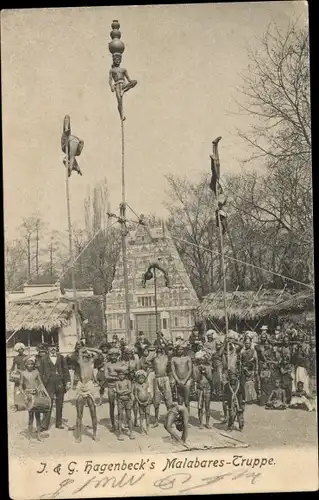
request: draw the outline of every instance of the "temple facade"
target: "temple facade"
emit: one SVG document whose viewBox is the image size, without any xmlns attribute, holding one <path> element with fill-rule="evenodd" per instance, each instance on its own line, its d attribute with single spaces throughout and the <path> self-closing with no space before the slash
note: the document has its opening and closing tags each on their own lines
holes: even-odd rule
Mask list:
<svg viewBox="0 0 319 500">
<path fill-rule="evenodd" d="M 166 227 L 162 225 L 150 228 L 139 224 L 137 229 L 129 233 L 127 243 L 127 256 L 129 291 L 130 315 L 130 335 L 129 342 L 134 341 L 138 331 L 143 331 L 146 337 L 152 342 L 156 339 L 156 326 L 169 339 L 175 340 L 176 334 L 182 334 L 186 339 L 194 326 L 195 315 L 199 302 L 179 255 Z M 116 270 L 111 292 L 106 295 L 106 318 L 108 339 L 110 340 L 113 334 L 126 338 L 125 321 L 125 301 L 123 267 L 123 261 L 120 257 Z M 155 288 L 154 277 L 143 286 L 142 279 L 149 265 L 156 262 L 167 272 L 170 286 L 166 286 L 163 274 L 157 270 L 156 274 L 157 322 L 155 311 Z"/>
</svg>

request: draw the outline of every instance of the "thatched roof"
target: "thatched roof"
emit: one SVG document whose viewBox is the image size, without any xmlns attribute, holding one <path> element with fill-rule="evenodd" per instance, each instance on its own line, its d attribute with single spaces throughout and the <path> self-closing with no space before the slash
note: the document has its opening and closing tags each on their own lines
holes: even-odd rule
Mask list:
<svg viewBox="0 0 319 500">
<path fill-rule="evenodd" d="M 6 328 L 7 332 L 11 332 L 15 330 L 26 330 L 43 329 L 47 331 L 66 325 L 72 312 L 72 302 L 57 299 L 53 301 L 33 300 L 28 300 L 22 300 L 19 302 L 10 303 L 6 315 Z"/>
<path fill-rule="evenodd" d="M 308 311 L 314 312 L 314 293 L 310 292 L 300 292 L 290 297 L 285 300 L 282 300 L 277 304 L 263 312 L 267 315 L 283 315 L 295 313 L 300 313 Z"/>
<path fill-rule="evenodd" d="M 286 291 L 262 289 L 258 294 L 256 291 L 244 291 L 230 292 L 226 293 L 229 319 L 236 319 L 237 321 L 246 320 L 257 320 L 268 316 L 281 315 L 285 312 L 308 310 L 313 307 L 313 294 L 307 292 L 303 292 L 296 294 L 292 294 Z M 206 319 L 225 320 L 224 301 L 224 293 L 220 291 L 209 295 L 205 297 L 199 307 L 198 313 L 201 318 Z M 312 297 L 312 307 L 311 305 L 311 296 Z"/>
</svg>

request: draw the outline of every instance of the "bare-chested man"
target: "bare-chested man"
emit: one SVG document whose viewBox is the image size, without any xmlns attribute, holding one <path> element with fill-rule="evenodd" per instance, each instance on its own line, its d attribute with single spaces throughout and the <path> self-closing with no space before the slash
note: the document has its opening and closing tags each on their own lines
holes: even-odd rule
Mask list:
<svg viewBox="0 0 319 500">
<path fill-rule="evenodd" d="M 115 53 L 112 55 L 113 59 L 113 63 L 111 68 L 109 72 L 109 84 L 112 92 L 116 91 L 115 92 L 118 104 L 118 110 L 122 121 L 126 120 L 123 114 L 123 106 L 122 102 L 124 93 L 136 86 L 137 82 L 136 80 L 131 80 L 126 69 L 121 67 L 120 66 L 122 59 L 122 55 L 119 53 Z"/>
<path fill-rule="evenodd" d="M 105 368 L 105 376 L 108 386 L 108 397 L 110 413 L 111 427 L 111 432 L 116 432 L 115 419 L 115 384 L 118 379 L 118 373 L 126 369 L 125 363 L 120 361 L 120 350 L 116 348 L 111 348 L 109 351 L 109 360 Z"/>
<path fill-rule="evenodd" d="M 156 356 L 153 361 L 153 366 L 155 375 L 154 386 L 154 397 L 155 419 L 154 427 L 157 427 L 159 424 L 159 410 L 162 397 L 163 396 L 165 404 L 167 408 L 171 405 L 173 400 L 172 397 L 171 387 L 168 375 L 169 356 L 165 352 L 163 344 L 158 344 L 156 350 Z"/>
<path fill-rule="evenodd" d="M 193 366 L 193 377 L 197 384 L 198 403 L 198 407 L 199 429 L 203 428 L 204 411 L 205 409 L 206 424 L 206 428 L 210 430 L 210 409 L 211 395 L 212 373 L 212 369 L 208 353 L 204 351 L 198 351 L 195 356 L 195 362 Z"/>
<path fill-rule="evenodd" d="M 93 440 L 97 440 L 97 422 L 96 405 L 94 395 L 94 386 L 93 382 L 94 376 L 94 361 L 101 353 L 101 351 L 97 349 L 83 347 L 79 349 L 77 362 L 79 366 L 79 380 L 76 386 L 76 409 L 77 413 L 75 431 L 76 442 L 81 442 L 82 434 L 82 428 L 83 412 L 85 404 L 88 405 L 91 417 L 93 430 Z"/>
<path fill-rule="evenodd" d="M 126 364 L 126 368 L 125 369 L 127 373 L 128 379 L 131 381 L 134 390 L 135 377 L 135 374 L 139 366 L 138 359 L 136 361 L 134 354 L 134 347 L 126 345 L 123 349 L 121 358 L 122 362 Z M 137 427 L 139 422 L 137 421 L 138 413 L 138 404 L 134 397 L 133 399 L 133 404 L 134 426 Z"/>
<path fill-rule="evenodd" d="M 175 442 L 188 448 L 189 447 L 187 442 L 188 432 L 188 413 L 187 409 L 183 406 L 179 405 L 174 402 L 169 407 L 165 418 L 164 429 L 168 432 Z"/>
<path fill-rule="evenodd" d="M 173 357 L 171 361 L 171 367 L 174 378 L 176 381 L 176 387 L 177 391 L 178 403 L 180 404 L 184 403 L 187 408 L 189 414 L 190 408 L 190 393 L 192 381 L 192 362 L 190 357 L 184 355 L 184 346 L 177 346 L 176 351 L 176 356 Z"/>
</svg>

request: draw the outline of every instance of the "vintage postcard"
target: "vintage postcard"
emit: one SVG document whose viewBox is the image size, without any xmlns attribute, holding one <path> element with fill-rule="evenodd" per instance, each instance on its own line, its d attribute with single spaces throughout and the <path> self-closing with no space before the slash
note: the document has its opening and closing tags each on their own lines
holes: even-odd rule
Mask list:
<svg viewBox="0 0 319 500">
<path fill-rule="evenodd" d="M 318 487 L 317 390 L 315 322 L 308 9 L 305 1 L 272 2 L 6 10 L 1 12 L 2 99 L 4 189 L 7 391 L 9 451 L 9 489 L 12 500 L 123 497 L 219 493 L 315 491 Z"/>
</svg>

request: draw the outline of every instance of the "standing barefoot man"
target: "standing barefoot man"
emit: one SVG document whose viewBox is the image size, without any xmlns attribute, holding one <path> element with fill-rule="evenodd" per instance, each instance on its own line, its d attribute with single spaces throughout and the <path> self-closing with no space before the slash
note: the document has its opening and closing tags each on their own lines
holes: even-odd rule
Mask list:
<svg viewBox="0 0 319 500">
<path fill-rule="evenodd" d="M 190 393 L 192 381 L 192 362 L 190 357 L 184 355 L 184 346 L 177 346 L 176 351 L 177 356 L 173 357 L 171 361 L 171 367 L 174 378 L 176 380 L 176 384 L 178 403 L 180 404 L 184 403 L 187 408 L 189 414 L 190 410 Z"/>
<path fill-rule="evenodd" d="M 157 354 L 153 361 L 154 373 L 155 373 L 154 388 L 154 397 L 155 419 L 154 427 L 157 427 L 159 424 L 159 411 L 162 395 L 167 408 L 173 403 L 170 381 L 168 375 L 168 370 L 169 360 L 168 356 L 165 352 L 162 344 L 158 344 L 156 350 Z"/>
<path fill-rule="evenodd" d="M 205 410 L 206 423 L 205 427 L 208 429 L 212 428 L 209 423 L 210 419 L 211 388 L 212 380 L 212 370 L 211 365 L 209 361 L 209 354 L 204 351 L 198 351 L 195 355 L 195 362 L 193 366 L 193 375 L 194 379 L 197 383 L 198 405 L 199 428 L 203 430 L 204 412 Z"/>
<path fill-rule="evenodd" d="M 86 403 L 89 408 L 92 422 L 93 432 L 93 440 L 96 440 L 97 428 L 97 421 L 96 406 L 94 394 L 94 382 L 93 384 L 94 375 L 93 371 L 94 367 L 94 362 L 101 353 L 101 351 L 97 349 L 82 347 L 78 353 L 78 360 L 77 360 L 80 370 L 80 378 L 76 387 L 76 408 L 77 414 L 75 430 L 76 432 L 76 442 L 81 442 L 82 438 L 82 429 L 83 411 Z"/>
<path fill-rule="evenodd" d="M 120 350 L 116 348 L 111 348 L 109 351 L 109 361 L 106 365 L 105 370 L 105 375 L 106 381 L 108 385 L 108 396 L 109 406 L 111 425 L 111 432 L 116 432 L 115 419 L 115 384 L 118 379 L 118 372 L 125 370 L 125 365 L 119 361 L 120 359 Z"/>
</svg>

